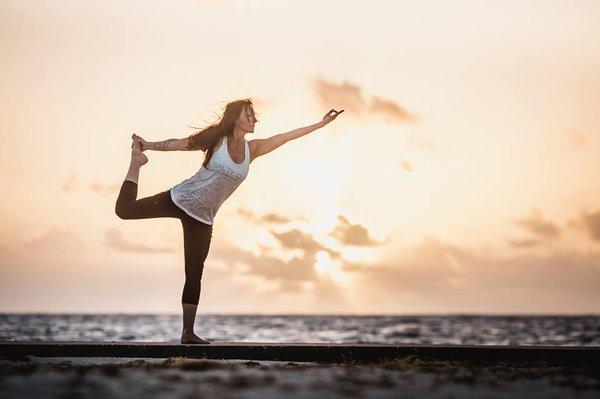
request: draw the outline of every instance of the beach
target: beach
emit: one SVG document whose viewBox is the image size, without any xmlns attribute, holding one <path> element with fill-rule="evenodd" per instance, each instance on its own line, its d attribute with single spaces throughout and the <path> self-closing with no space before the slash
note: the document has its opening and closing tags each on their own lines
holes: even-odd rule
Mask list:
<svg viewBox="0 0 600 399">
<path fill-rule="evenodd" d="M 411 357 L 376 363 L 361 363 L 353 362 L 328 364 L 301 362 L 194 359 L 175 357 L 165 359 L 103 358 L 45 358 L 32 356 L 26 359 L 12 360 L 0 359 L 0 398 L 177 398 L 181 397 L 226 398 L 342 398 L 350 397 L 371 398 L 451 398 L 474 397 L 499 398 L 596 398 L 600 393 L 600 370 L 588 367 L 560 367 L 538 362 L 512 364 L 508 362 L 484 365 L 465 362 L 435 361 Z"/>
</svg>

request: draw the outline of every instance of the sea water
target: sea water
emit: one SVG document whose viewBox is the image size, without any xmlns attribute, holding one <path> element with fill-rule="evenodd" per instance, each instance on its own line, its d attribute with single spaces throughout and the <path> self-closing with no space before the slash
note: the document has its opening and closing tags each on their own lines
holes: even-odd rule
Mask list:
<svg viewBox="0 0 600 399">
<path fill-rule="evenodd" d="M 422 344 L 507 345 L 600 346 L 600 316 L 508 316 L 462 315 L 386 316 L 379 315 L 365 316 L 271 315 L 209 315 L 197 314 L 195 326 L 195 333 L 210 341 L 261 342 L 348 343 Z M 181 315 L 157 314 L 5 314 L 0 314 L 0 341 L 122 341 L 179 342 L 182 325 Z"/>
</svg>

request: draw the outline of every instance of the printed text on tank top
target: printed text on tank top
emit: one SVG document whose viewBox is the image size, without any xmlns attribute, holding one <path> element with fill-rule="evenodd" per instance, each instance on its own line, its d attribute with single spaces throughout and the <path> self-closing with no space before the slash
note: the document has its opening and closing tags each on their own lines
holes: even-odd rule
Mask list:
<svg viewBox="0 0 600 399">
<path fill-rule="evenodd" d="M 237 165 L 240 166 L 244 163 L 245 159 L 245 147 L 246 143 L 244 139 L 244 143 L 242 147 L 242 151 L 241 153 L 242 159 L 240 162 L 236 162 L 234 158 L 231 155 L 231 151 L 230 153 L 227 138 L 227 136 L 223 136 L 223 139 L 221 140 L 221 144 L 219 148 L 224 145 L 227 154 L 226 154 L 231 161 Z M 238 154 L 237 156 L 236 154 L 236 158 L 239 158 Z"/>
<path fill-rule="evenodd" d="M 240 163 L 236 163 L 229 154 L 227 142 L 227 136 L 224 136 L 218 149 L 213 154 L 214 162 L 212 158 L 207 165 L 207 169 L 220 171 L 228 180 L 241 182 L 245 177 L 248 171 L 248 167 L 249 149 L 248 142 L 244 139 L 244 160 Z"/>
<path fill-rule="evenodd" d="M 222 203 L 231 195 L 247 176 L 249 170 L 250 156 L 250 150 L 248 141 L 244 140 L 244 156 L 241 163 L 235 162 L 228 150 L 227 137 L 224 137 L 213 153 L 207 164 L 202 166 L 194 175 L 172 187 L 171 192 L 171 198 L 176 205 L 192 217 L 207 224 L 212 224 L 216 214 Z"/>
</svg>

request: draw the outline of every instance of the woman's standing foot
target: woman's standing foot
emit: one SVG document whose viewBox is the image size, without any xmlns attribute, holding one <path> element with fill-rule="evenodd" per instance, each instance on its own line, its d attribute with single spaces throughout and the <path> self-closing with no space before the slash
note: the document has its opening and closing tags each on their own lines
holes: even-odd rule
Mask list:
<svg viewBox="0 0 600 399">
<path fill-rule="evenodd" d="M 195 303 L 187 303 L 182 301 L 183 317 L 183 326 L 181 338 L 180 342 L 183 344 L 210 344 L 210 342 L 203 339 L 194 334 L 194 324 L 198 305 Z"/>
<path fill-rule="evenodd" d="M 183 334 L 182 332 L 181 341 L 180 339 L 181 344 L 210 344 L 210 342 L 203 339 L 195 335 L 197 334 L 184 332 Z"/>
</svg>

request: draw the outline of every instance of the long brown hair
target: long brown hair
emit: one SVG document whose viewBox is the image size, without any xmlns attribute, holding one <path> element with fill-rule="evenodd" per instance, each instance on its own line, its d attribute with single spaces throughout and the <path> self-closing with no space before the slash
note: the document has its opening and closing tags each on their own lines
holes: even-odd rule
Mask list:
<svg viewBox="0 0 600 399">
<path fill-rule="evenodd" d="M 192 150 L 201 150 L 206 152 L 202 166 L 206 166 L 214 151 L 214 147 L 219 140 L 225 136 L 231 136 L 234 130 L 235 124 L 240 115 L 244 105 L 249 105 L 253 111 L 252 99 L 246 98 L 227 103 L 224 109 L 223 114 L 219 122 L 202 129 L 188 137 L 188 148 Z"/>
</svg>

